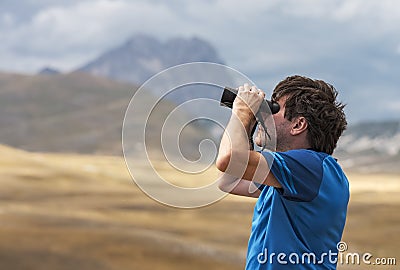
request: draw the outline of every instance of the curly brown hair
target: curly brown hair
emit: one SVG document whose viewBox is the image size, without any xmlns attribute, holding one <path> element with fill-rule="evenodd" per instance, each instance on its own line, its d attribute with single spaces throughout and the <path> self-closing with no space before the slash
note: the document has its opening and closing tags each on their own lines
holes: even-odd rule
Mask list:
<svg viewBox="0 0 400 270">
<path fill-rule="evenodd" d="M 272 100 L 278 100 L 283 97 L 287 97 L 285 104 L 285 113 L 284 117 L 290 121 L 294 118 L 302 115 L 306 120 L 308 124 L 308 131 L 307 138 L 313 150 L 332 154 L 337 144 L 338 139 L 346 128 L 347 124 L 346 117 L 344 111 L 345 105 L 337 101 L 336 98 L 338 93 L 332 85 L 321 80 L 315 80 L 302 76 L 297 75 L 288 77 L 277 85 L 274 90 L 272 96 Z"/>
</svg>

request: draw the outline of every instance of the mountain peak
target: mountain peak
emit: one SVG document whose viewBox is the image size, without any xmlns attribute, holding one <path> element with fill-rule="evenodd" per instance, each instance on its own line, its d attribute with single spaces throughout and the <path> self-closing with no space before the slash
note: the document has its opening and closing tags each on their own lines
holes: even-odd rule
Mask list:
<svg viewBox="0 0 400 270">
<path fill-rule="evenodd" d="M 50 67 L 43 67 L 38 73 L 38 74 L 43 75 L 56 75 L 61 73 L 60 71 L 54 68 Z"/>
<path fill-rule="evenodd" d="M 139 34 L 132 37 L 119 46 L 105 52 L 97 58 L 91 61 L 77 70 L 90 73 L 95 75 L 102 76 L 125 82 L 140 84 L 155 74 L 169 67 L 184 63 L 195 62 L 208 62 L 223 63 L 216 50 L 210 43 L 205 40 L 198 37 L 187 38 L 175 37 L 167 40 L 163 42 L 150 35 L 144 34 Z"/>
</svg>

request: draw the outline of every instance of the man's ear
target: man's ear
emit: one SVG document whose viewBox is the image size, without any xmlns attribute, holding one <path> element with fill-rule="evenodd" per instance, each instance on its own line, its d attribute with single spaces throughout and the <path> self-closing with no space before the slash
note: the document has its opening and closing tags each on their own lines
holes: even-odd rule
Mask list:
<svg viewBox="0 0 400 270">
<path fill-rule="evenodd" d="M 292 127 L 290 131 L 290 134 L 294 136 L 298 135 L 302 133 L 307 130 L 308 126 L 307 120 L 304 117 L 300 116 L 296 118 L 292 121 Z"/>
</svg>

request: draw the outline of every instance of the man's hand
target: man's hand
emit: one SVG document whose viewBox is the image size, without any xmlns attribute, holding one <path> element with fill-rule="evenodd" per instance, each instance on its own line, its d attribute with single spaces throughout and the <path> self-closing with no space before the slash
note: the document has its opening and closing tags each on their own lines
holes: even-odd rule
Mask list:
<svg viewBox="0 0 400 270">
<path fill-rule="evenodd" d="M 256 136 L 254 140 L 254 142 L 257 146 L 262 147 L 262 146 L 267 144 L 265 131 L 261 124 L 258 125 L 258 130 Z"/>
<path fill-rule="evenodd" d="M 238 93 L 236 98 L 233 104 L 232 110 L 235 115 L 241 120 L 243 124 L 248 129 L 248 135 L 249 133 L 254 125 L 256 121 L 255 116 L 258 111 L 260 106 L 262 102 L 265 98 L 265 93 L 261 90 L 254 86 L 251 87 L 247 84 L 243 84 L 245 85 L 238 88 Z"/>
</svg>

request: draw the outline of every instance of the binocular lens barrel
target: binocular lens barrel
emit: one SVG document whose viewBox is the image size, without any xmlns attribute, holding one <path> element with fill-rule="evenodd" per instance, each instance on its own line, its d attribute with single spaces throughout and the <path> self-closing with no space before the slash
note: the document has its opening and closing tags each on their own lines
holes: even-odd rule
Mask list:
<svg viewBox="0 0 400 270">
<path fill-rule="evenodd" d="M 225 87 L 221 98 L 220 103 L 221 106 L 225 106 L 232 109 L 233 103 L 237 95 L 238 90 L 229 87 Z M 274 101 L 264 100 L 266 101 L 262 103 L 260 107 L 259 112 L 262 112 L 269 113 L 269 111 L 273 114 L 278 113 L 280 109 L 280 105 L 276 102 Z M 268 111 L 267 107 L 268 108 L 270 109 Z"/>
</svg>

